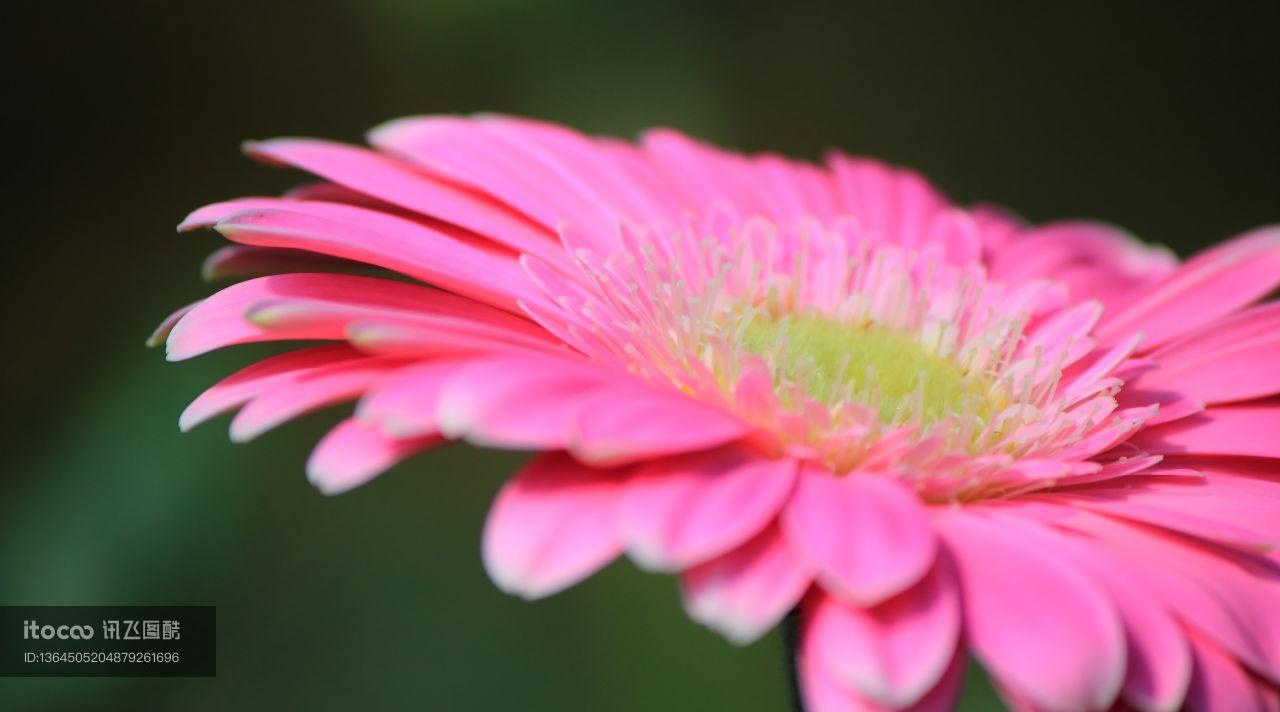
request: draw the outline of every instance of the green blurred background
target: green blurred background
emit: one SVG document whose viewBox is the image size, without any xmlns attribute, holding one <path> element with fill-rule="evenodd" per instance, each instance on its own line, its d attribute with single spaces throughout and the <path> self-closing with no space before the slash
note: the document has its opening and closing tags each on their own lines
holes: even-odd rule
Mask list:
<svg viewBox="0 0 1280 712">
<path fill-rule="evenodd" d="M 365 128 L 402 114 L 494 110 L 549 118 L 593 131 L 630 136 L 649 124 L 668 124 L 731 146 L 813 156 L 832 145 L 919 167 L 960 200 L 1000 201 L 1032 219 L 1102 217 L 1185 253 L 1280 215 L 1280 63 L 1276 63 L 1277 2 L 1182 9 L 1151 2 L 1053 8 L 1021 3 L 952 4 L 644 3 L 370 0 L 299 4 L 230 0 L 219 2 L 19 3 L 5 9 L 5 114 L 9 117 L 4 256 L 4 417 L 0 503 L 0 603 L 205 603 L 219 606 L 218 678 L 0 680 L 0 707 L 8 709 L 444 709 L 778 710 L 787 697 L 777 637 L 737 650 L 685 619 L 672 581 L 619 564 L 568 593 L 532 605 L 503 596 L 485 580 L 477 552 L 487 502 L 521 457 L 454 447 L 414 459 L 360 490 L 332 499 L 317 494 L 301 476 L 309 446 L 341 412 L 318 414 L 245 446 L 230 445 L 220 422 L 179 436 L 176 415 L 202 388 L 255 356 L 246 348 L 174 365 L 141 346 L 146 334 L 171 309 L 210 292 L 198 279 L 199 260 L 220 243 L 210 234 L 175 236 L 171 227 L 192 207 L 234 195 L 278 192 L 301 179 L 242 159 L 238 141 L 280 135 L 311 135 L 358 141 Z M 995 704 L 980 684 L 965 699 L 972 710 Z"/>
</svg>

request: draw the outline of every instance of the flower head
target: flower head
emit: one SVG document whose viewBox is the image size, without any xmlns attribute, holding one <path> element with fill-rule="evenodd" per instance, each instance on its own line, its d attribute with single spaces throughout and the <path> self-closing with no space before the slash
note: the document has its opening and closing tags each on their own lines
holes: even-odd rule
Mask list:
<svg viewBox="0 0 1280 712">
<path fill-rule="evenodd" d="M 1280 307 L 1259 303 L 1280 285 L 1280 227 L 1261 228 L 1183 262 L 1106 224 L 1074 222 L 1032 226 L 993 208 L 958 208 L 915 173 L 835 153 L 823 166 L 721 151 L 669 131 L 653 131 L 636 146 L 523 119 L 485 117 L 400 119 L 371 132 L 373 150 L 299 138 L 250 143 L 249 155 L 321 177 L 281 198 L 246 198 L 199 208 L 181 227 L 212 227 L 235 243 L 208 259 L 208 276 L 249 278 L 179 312 L 160 329 L 175 361 L 234 344 L 282 340 L 329 341 L 256 362 L 202 394 L 181 417 L 184 429 L 233 409 L 232 437 L 242 441 L 320 406 L 358 399 L 354 415 L 323 438 L 308 464 L 308 477 L 326 493 L 354 488 L 412 453 L 452 440 L 540 452 L 500 491 L 485 528 L 484 564 L 500 588 L 530 598 L 549 595 L 582 579 L 624 552 L 646 570 L 678 572 L 688 615 L 738 643 L 753 641 L 798 606 L 802 623 L 797 663 L 806 707 L 812 711 L 945 708 L 955 697 L 967 651 L 984 664 L 1010 703 L 1033 709 L 1262 709 L 1276 704 L 1280 672 L 1280 481 Z"/>
</svg>

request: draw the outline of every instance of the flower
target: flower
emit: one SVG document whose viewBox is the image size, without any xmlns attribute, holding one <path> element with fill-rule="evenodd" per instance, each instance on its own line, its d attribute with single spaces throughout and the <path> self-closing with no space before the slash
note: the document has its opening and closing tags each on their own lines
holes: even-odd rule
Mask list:
<svg viewBox="0 0 1280 712">
<path fill-rule="evenodd" d="M 808 710 L 937 709 L 953 702 L 970 652 L 1015 707 L 1052 710 L 1276 709 L 1280 679 L 1280 481 L 1280 304 L 1258 304 L 1280 285 L 1280 227 L 1259 228 L 1183 262 L 1108 225 L 1076 221 L 1030 226 L 996 208 L 957 208 L 916 173 L 835 153 L 821 167 L 769 155 L 743 157 L 658 129 L 634 145 L 528 119 L 411 117 L 372 130 L 372 150 L 316 140 L 280 139 L 245 146 L 254 158 L 311 172 L 322 179 L 279 198 L 245 198 L 199 208 L 179 228 L 211 227 L 235 243 L 209 257 L 206 275 L 253 276 L 182 310 L 161 327 L 171 361 L 236 344 L 283 340 L 329 341 L 256 362 L 205 392 L 181 415 L 183 429 L 236 408 L 231 437 L 243 441 L 321 405 L 358 399 L 355 413 L 318 443 L 307 476 L 325 493 L 355 487 L 411 454 L 450 440 L 540 452 L 497 495 L 483 534 L 484 565 L 501 589 L 532 599 L 572 586 L 624 552 L 644 569 L 678 573 L 687 614 L 739 644 L 756 639 L 799 608 L 798 676 Z"/>
</svg>

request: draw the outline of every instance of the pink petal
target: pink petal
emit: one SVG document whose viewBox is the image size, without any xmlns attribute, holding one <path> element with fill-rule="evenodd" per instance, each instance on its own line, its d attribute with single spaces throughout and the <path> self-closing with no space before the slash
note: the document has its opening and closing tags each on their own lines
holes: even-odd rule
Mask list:
<svg viewBox="0 0 1280 712">
<path fill-rule="evenodd" d="M 489 195 L 528 216 L 547 228 L 556 229 L 563 220 L 599 238 L 605 245 L 616 234 L 617 217 L 600 194 L 562 163 L 561 157 L 529 143 L 491 123 L 444 116 L 400 118 L 369 131 L 369 142 L 382 150 L 410 161 L 452 181 Z"/>
<path fill-rule="evenodd" d="M 1191 650 L 1182 630 L 1163 606 L 1153 605 L 1151 595 L 1132 575 L 1124 563 L 1090 542 L 1073 537 L 1059 538 L 1057 550 L 1067 555 L 1075 565 L 1088 572 L 1104 591 L 1116 608 L 1126 633 L 1127 647 L 1127 667 L 1121 693 L 1124 699 L 1138 709 L 1150 712 L 1173 712 L 1181 707 L 1191 675 Z"/>
<path fill-rule="evenodd" d="M 549 348 L 554 339 L 528 320 L 439 290 L 385 279 L 336 274 L 300 274 L 266 276 L 229 286 L 195 306 L 179 320 L 167 338 L 168 360 L 182 360 L 230 345 L 266 341 L 306 339 L 346 339 L 348 324 L 359 321 L 431 326 L 441 333 L 458 332 L 495 342 Z"/>
<path fill-rule="evenodd" d="M 338 184 L 322 180 L 317 180 L 294 187 L 283 193 L 283 197 L 302 200 L 342 203 L 405 215 L 409 213 L 395 206 L 364 193 L 359 192 Z M 269 159 L 264 159 L 268 164 L 273 162 Z"/>
<path fill-rule="evenodd" d="M 573 130 L 552 123 L 511 116 L 486 114 L 479 119 L 504 131 L 518 133 L 520 141 L 539 146 L 554 154 L 562 161 L 571 166 L 573 173 L 589 185 L 619 213 L 637 221 L 652 224 L 670 223 L 680 218 L 685 207 L 644 161 L 639 151 L 629 143 L 608 138 L 587 137 Z"/>
<path fill-rule="evenodd" d="M 744 213 L 767 214 L 768 210 L 758 194 L 752 181 L 746 179 L 749 172 L 748 165 L 742 157 L 716 149 L 675 131 L 664 129 L 651 129 L 641 136 L 641 147 L 647 160 L 666 183 L 672 185 L 686 203 L 705 212 L 718 202 L 727 201 Z"/>
<path fill-rule="evenodd" d="M 1156 526 L 1221 544 L 1245 549 L 1268 550 L 1276 545 L 1276 533 L 1262 528 L 1248 528 L 1235 521 L 1246 502 L 1233 502 L 1231 498 L 1215 497 L 1214 486 L 1200 487 L 1189 483 L 1181 487 L 1192 491 L 1180 498 L 1175 491 L 1152 492 L 1146 487 L 1134 486 L 1112 489 L 1095 488 L 1056 495 L 1045 495 L 1046 499 L 1063 501 L 1072 506 L 1085 508 L 1113 516 Z M 1275 512 L 1280 518 L 1280 509 Z M 1203 489 L 1208 492 L 1196 492 Z"/>
<path fill-rule="evenodd" d="M 1280 303 L 1273 303 L 1235 314 L 1155 351 L 1151 357 L 1160 363 L 1160 368 L 1145 374 L 1134 382 L 1135 386 L 1152 390 L 1167 390 L 1182 393 L 1211 404 L 1252 399 L 1280 393 Z"/>
<path fill-rule="evenodd" d="M 838 216 L 833 184 L 825 173 L 808 164 L 771 154 L 753 157 L 751 161 L 756 180 L 763 185 L 762 196 L 771 203 L 771 214 L 784 221 L 797 221 L 807 219 L 834 221 Z"/>
<path fill-rule="evenodd" d="M 501 327 L 454 317 L 425 314 L 401 315 L 375 312 L 367 313 L 332 314 L 345 319 L 344 335 L 351 345 L 368 354 L 413 359 L 472 356 L 494 353 L 515 352 L 561 352 L 545 338 L 530 336 Z M 314 312 L 308 304 L 299 309 L 291 305 L 278 309 L 271 308 L 271 317 L 285 317 L 271 324 L 274 328 L 287 323 L 294 316 L 309 320 Z M 250 319 L 260 320 L 260 311 L 250 310 Z"/>
<path fill-rule="evenodd" d="M 462 362 L 450 359 L 439 359 L 406 367 L 373 386 L 357 407 L 357 418 L 363 421 L 376 423 L 390 436 L 402 438 L 436 433 L 440 431 L 436 413 L 438 395 L 444 382 L 457 371 Z"/>
<path fill-rule="evenodd" d="M 570 434 L 568 447 L 579 459 L 596 464 L 609 465 L 710 448 L 736 440 L 748 434 L 750 427 L 728 412 L 675 392 L 646 387 L 602 394 L 585 404 L 577 416 L 574 429 Z"/>
<path fill-rule="evenodd" d="M 464 437 L 474 443 L 498 447 L 556 449 L 565 447 L 578 415 L 587 400 L 605 391 L 619 398 L 638 387 L 628 375 L 610 372 L 584 360 L 569 356 L 557 357 L 529 354 L 507 354 L 472 361 L 458 370 L 441 387 L 435 407 L 442 431 L 453 437 Z"/>
<path fill-rule="evenodd" d="M 734 448 L 699 453 L 656 461 L 640 468 L 625 486 L 619 510 L 620 524 L 630 556 L 642 567 L 651 570 L 680 570 L 722 554 L 750 539 L 770 523 L 791 493 L 795 481 L 796 463 L 789 459 L 771 460 Z"/>
<path fill-rule="evenodd" d="M 356 398 L 389 374 L 406 365 L 404 361 L 392 359 L 371 358 L 349 360 L 307 371 L 265 390 L 243 407 L 232 421 L 230 428 L 231 439 L 236 442 L 245 442 L 289 420 L 316 409 Z"/>
<path fill-rule="evenodd" d="M 618 471 L 589 468 L 560 453 L 539 455 L 501 489 L 489 513 L 483 536 L 483 555 L 485 568 L 496 585 L 504 591 L 530 599 L 548 596 L 570 586 L 593 573 L 617 556 L 623 545 L 616 527 L 616 508 L 622 476 Z"/>
<path fill-rule="evenodd" d="M 209 282 L 230 279 L 236 279 L 294 272 L 327 272 L 350 273 L 371 272 L 375 269 L 363 264 L 303 250 L 282 248 L 259 247 L 247 245 L 227 245 L 209 255 L 202 264 L 202 278 Z"/>
<path fill-rule="evenodd" d="M 947 252 L 957 261 L 964 259 L 972 248 L 964 244 L 970 237 L 960 233 L 967 231 L 967 227 L 939 220 L 941 213 L 949 208 L 948 200 L 925 179 L 915 172 L 888 166 L 876 160 L 833 153 L 827 156 L 838 198 L 844 213 L 855 217 L 863 229 L 875 239 L 909 248 L 918 248 L 925 244 L 931 230 L 939 230 L 934 236 L 947 239 Z"/>
<path fill-rule="evenodd" d="M 977 223 L 966 210 L 952 209 L 942 213 L 931 222 L 928 235 L 923 244 L 941 246 L 950 263 L 957 264 L 971 264 L 980 262 L 982 255 L 981 237 Z M 904 235 L 902 239 L 909 239 L 909 235 Z"/>
<path fill-rule="evenodd" d="M 1171 275 L 1124 308 L 1105 316 L 1097 334 L 1105 341 L 1118 341 L 1138 331 L 1145 334 L 1143 349 L 1153 349 L 1264 297 L 1280 284 L 1280 226 L 1259 228 L 1194 257 Z"/>
<path fill-rule="evenodd" d="M 796 491 L 781 518 L 782 528 L 788 539 L 810 562 L 823 586 L 836 595 L 858 605 L 872 605 L 887 599 L 919 581 L 932 565 L 936 551 L 936 540 L 923 509 L 915 496 L 898 483 L 884 476 L 855 473 L 841 478 L 826 472 L 807 470 L 802 472 Z"/>
<path fill-rule="evenodd" d="M 806 635 L 796 662 L 805 712 L 885 712 L 886 708 L 864 699 L 845 687 L 825 666 L 820 656 L 813 649 L 813 637 Z M 937 685 L 919 701 L 901 712 L 945 712 L 953 710 L 964 679 L 966 656 L 957 652 Z"/>
<path fill-rule="evenodd" d="M 966 636 L 974 653 L 1003 686 L 1047 709 L 1106 709 L 1119 691 L 1125 671 L 1124 637 L 1116 612 L 1096 583 L 1076 569 L 1063 563 L 1048 532 L 1009 517 L 997 521 L 969 509 L 939 509 L 934 517 L 947 549 L 955 560 L 963 594 Z"/>
<path fill-rule="evenodd" d="M 1196 461 L 1180 458 L 1168 461 L 1167 465 L 1184 465 L 1192 467 L 1202 478 L 1179 478 L 1183 481 L 1149 482 L 1143 487 L 1126 490 L 1125 496 L 1130 499 L 1175 513 L 1195 512 L 1197 516 L 1215 523 L 1225 523 L 1253 534 L 1254 538 L 1275 541 L 1277 537 L 1275 523 L 1280 520 L 1280 482 L 1272 478 L 1272 471 L 1259 467 L 1264 473 L 1261 478 L 1255 478 L 1228 463 L 1209 461 Z M 1267 462 L 1259 459 L 1258 464 Z"/>
<path fill-rule="evenodd" d="M 245 150 L 254 157 L 302 169 L 393 205 L 458 226 L 521 251 L 539 255 L 547 259 L 562 259 L 566 256 L 550 231 L 535 225 L 505 205 L 488 197 L 432 176 L 402 161 L 362 148 L 321 140 L 284 138 L 245 144 Z"/>
<path fill-rule="evenodd" d="M 1094 299 L 1106 304 L 1110 309 L 1127 302 L 1145 287 L 1167 276 L 1177 267 L 1177 260 L 1167 249 L 1144 244 L 1126 232 L 1111 225 L 1081 221 L 1061 221 L 1023 230 L 1019 238 L 993 252 L 991 274 L 995 279 L 1016 284 L 1038 279 L 1050 278 L 1068 287 L 1073 300 Z"/>
<path fill-rule="evenodd" d="M 209 419 L 238 407 L 260 394 L 268 391 L 278 385 L 294 379 L 302 374 L 335 364 L 363 358 L 362 354 L 343 344 L 301 349 L 273 356 L 253 364 L 229 376 L 204 392 L 185 409 L 179 420 L 179 427 L 184 432 Z"/>
<path fill-rule="evenodd" d="M 1113 519 L 1079 514 L 1063 525 L 1084 532 L 1098 539 L 1099 544 L 1125 563 L 1130 576 L 1142 583 L 1151 597 L 1173 611 L 1186 625 L 1195 629 L 1253 669 L 1275 681 L 1280 680 L 1280 617 L 1273 614 L 1280 609 L 1280 577 L 1273 563 L 1259 557 L 1223 549 L 1198 546 L 1192 541 L 1151 528 L 1131 525 Z"/>
<path fill-rule="evenodd" d="M 1153 454 L 1179 454 L 1232 455 L 1280 458 L 1280 417 L 1280 402 L 1269 400 L 1239 404 L 1214 406 L 1197 415 L 1142 430 L 1130 440 L 1135 446 Z"/>
<path fill-rule="evenodd" d="M 1090 301 L 1067 308 L 1048 318 L 1029 333 L 1018 355 L 1024 357 L 1035 354 L 1039 350 L 1043 351 L 1045 359 L 1056 365 L 1060 354 L 1067 354 L 1068 347 L 1085 339 L 1103 313 L 1103 308 L 1101 303 Z"/>
<path fill-rule="evenodd" d="M 533 295 L 530 284 L 517 263 L 514 255 L 499 252 L 464 234 L 454 232 L 445 226 L 431 227 L 382 212 L 348 205 L 294 201 L 282 208 L 247 209 L 231 213 L 213 225 L 216 230 L 232 241 L 255 246 L 301 249 L 378 266 L 407 275 L 481 302 L 518 313 L 517 299 Z"/>
<path fill-rule="evenodd" d="M 1241 668 L 1240 664 L 1204 637 L 1192 634 L 1191 639 L 1194 656 L 1194 670 L 1187 696 L 1187 708 L 1194 711 L 1275 712 L 1275 697 L 1264 694 L 1261 685 L 1255 681 Z"/>
<path fill-rule="evenodd" d="M 735 644 L 744 645 L 756 640 L 775 625 L 795 606 L 812 581 L 812 570 L 783 539 L 776 525 L 770 525 L 748 542 L 725 554 L 686 570 L 681 578 L 684 607 L 689 616 L 700 623 L 718 631 Z"/>
<path fill-rule="evenodd" d="M 153 348 L 165 342 L 178 322 L 189 312 L 201 303 L 196 301 L 177 309 L 168 316 L 154 329 L 152 333 L 145 342 L 147 347 Z"/>
<path fill-rule="evenodd" d="M 829 596 L 822 596 L 812 612 L 805 634 L 812 639 L 805 646 L 822 660 L 829 672 L 858 695 L 872 702 L 894 709 L 908 707 L 919 701 L 937 684 L 956 654 L 960 631 L 960 605 L 954 581 L 943 566 L 936 566 L 919 584 L 872 608 L 852 606 Z"/>
<path fill-rule="evenodd" d="M 398 439 L 387 437 L 375 427 L 350 418 L 337 425 L 324 436 L 314 449 L 307 463 L 308 480 L 325 494 L 337 494 L 363 484 L 409 456 L 444 442 L 438 436 Z"/>
</svg>

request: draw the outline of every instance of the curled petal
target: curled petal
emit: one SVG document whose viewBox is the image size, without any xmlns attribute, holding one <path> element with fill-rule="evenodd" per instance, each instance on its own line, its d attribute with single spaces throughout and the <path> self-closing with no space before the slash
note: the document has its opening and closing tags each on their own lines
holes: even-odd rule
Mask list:
<svg viewBox="0 0 1280 712">
<path fill-rule="evenodd" d="M 966 636 L 974 653 L 1004 687 L 1046 709 L 1108 709 L 1119 691 L 1126 667 L 1125 640 L 1118 616 L 1103 590 L 1086 574 L 1063 562 L 1054 550 L 1054 541 L 1043 528 L 1008 517 L 996 522 L 978 512 L 963 509 L 939 511 L 934 518 L 949 553 L 955 562 L 963 597 Z"/>
<path fill-rule="evenodd" d="M 336 344 L 296 350 L 268 358 L 253 364 L 227 377 L 200 395 L 184 410 L 179 420 L 179 428 L 185 432 L 211 418 L 239 407 L 252 399 L 304 374 L 362 358 L 361 354 L 345 344 Z"/>
<path fill-rule="evenodd" d="M 617 556 L 623 545 L 616 526 L 616 506 L 623 477 L 619 471 L 593 468 L 580 464 L 561 452 L 539 455 L 501 489 L 490 511 L 485 526 L 482 546 L 484 565 L 491 578 L 504 591 L 530 599 L 548 596 L 570 586 L 593 573 Z"/>
<path fill-rule="evenodd" d="M 444 439 L 434 435 L 403 439 L 390 438 L 375 427 L 349 418 L 330 430 L 315 447 L 307 463 L 307 475 L 310 482 L 326 494 L 337 494 L 363 484 L 409 456 L 442 443 Z"/>
<path fill-rule="evenodd" d="M 230 429 L 231 439 L 237 442 L 245 442 L 289 420 L 316 409 L 356 398 L 389 374 L 406 365 L 403 360 L 370 358 L 349 360 L 316 369 L 300 374 L 265 391 L 247 404 L 232 421 Z"/>
<path fill-rule="evenodd" d="M 841 478 L 819 471 L 802 471 L 796 491 L 781 518 L 783 530 L 790 542 L 809 560 L 822 584 L 837 596 L 859 605 L 874 605 L 896 594 L 919 581 L 932 565 L 936 551 L 936 539 L 923 509 L 914 495 L 897 482 L 879 475 L 854 474 Z"/>
<path fill-rule="evenodd" d="M 679 570 L 724 553 L 754 536 L 770 523 L 791 493 L 795 481 L 796 463 L 791 459 L 768 460 L 734 449 L 723 449 L 657 461 L 639 468 L 626 485 L 620 508 L 620 521 L 630 555 L 643 567 L 656 570 Z"/>
<path fill-rule="evenodd" d="M 955 656 L 961 627 L 959 598 L 950 572 L 939 564 L 917 585 L 869 609 L 851 605 L 825 595 L 815 605 L 804 633 L 813 639 L 809 646 L 836 678 L 863 698 L 892 709 L 908 707 L 923 698 L 938 682 Z"/>
<path fill-rule="evenodd" d="M 814 712 L 885 712 L 889 709 L 861 697 L 842 683 L 825 666 L 821 657 L 813 648 L 813 637 L 806 634 L 796 661 L 801 694 L 805 709 Z M 966 656 L 958 651 L 946 669 L 940 681 L 922 698 L 900 712 L 945 712 L 953 710 L 964 680 Z"/>
<path fill-rule="evenodd" d="M 797 603 L 812 581 L 812 569 L 785 541 L 775 525 L 771 525 L 748 542 L 729 552 L 685 571 L 680 579 L 685 610 L 691 618 L 720 632 L 733 643 L 743 645 L 753 642 L 779 622 Z"/>
</svg>

